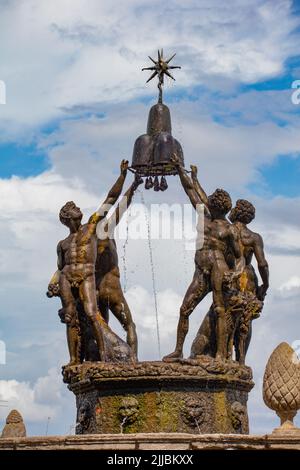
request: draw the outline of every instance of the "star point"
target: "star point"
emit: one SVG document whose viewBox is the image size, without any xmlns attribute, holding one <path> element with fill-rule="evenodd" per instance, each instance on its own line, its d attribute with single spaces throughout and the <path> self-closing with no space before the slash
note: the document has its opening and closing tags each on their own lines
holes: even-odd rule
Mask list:
<svg viewBox="0 0 300 470">
<path fill-rule="evenodd" d="M 162 87 L 164 84 L 164 77 L 165 75 L 175 81 L 175 79 L 172 75 L 169 70 L 174 69 L 181 69 L 181 66 L 170 66 L 169 64 L 173 59 L 177 53 L 174 53 L 169 59 L 165 60 L 163 56 L 163 49 L 158 50 L 158 56 L 156 61 L 150 56 L 148 56 L 154 65 L 155 66 L 145 67 L 141 71 L 148 70 L 153 72 L 146 82 L 147 83 L 151 81 L 155 76 L 158 76 L 158 86 L 160 93 L 159 98 L 160 103 L 162 99 Z"/>
</svg>

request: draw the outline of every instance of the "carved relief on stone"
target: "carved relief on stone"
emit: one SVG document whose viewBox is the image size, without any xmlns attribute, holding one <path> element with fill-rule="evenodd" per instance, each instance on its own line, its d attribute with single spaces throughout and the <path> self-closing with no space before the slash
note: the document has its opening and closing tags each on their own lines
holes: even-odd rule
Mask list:
<svg viewBox="0 0 300 470">
<path fill-rule="evenodd" d="M 245 419 L 246 413 L 246 409 L 240 402 L 236 401 L 231 404 L 231 419 L 232 425 L 235 431 L 239 431 L 241 432 L 243 427 L 243 423 Z"/>
<path fill-rule="evenodd" d="M 184 404 L 182 412 L 182 416 L 183 420 L 188 426 L 199 429 L 206 419 L 206 412 L 207 402 L 204 398 L 200 397 L 189 397 L 184 400 Z"/>
<path fill-rule="evenodd" d="M 90 428 L 94 419 L 94 415 L 93 411 L 94 405 L 93 401 L 91 401 L 89 397 L 85 397 L 87 398 L 78 399 L 79 403 L 77 405 L 77 417 L 76 430 L 76 434 L 85 434 L 90 432 Z"/>
<path fill-rule="evenodd" d="M 124 397 L 120 403 L 118 415 L 119 415 L 121 429 L 123 430 L 123 427 L 135 423 L 138 417 L 139 413 L 139 404 L 136 398 L 132 397 Z"/>
<path fill-rule="evenodd" d="M 287 432 L 289 433 L 300 432 L 293 424 L 293 420 L 300 406 L 300 372 L 299 361 L 293 349 L 288 344 L 283 342 L 278 345 L 269 358 L 264 375 L 263 388 L 263 398 L 266 405 L 273 410 L 274 410 L 281 420 L 281 427 L 273 431 L 275 432 Z"/>
</svg>

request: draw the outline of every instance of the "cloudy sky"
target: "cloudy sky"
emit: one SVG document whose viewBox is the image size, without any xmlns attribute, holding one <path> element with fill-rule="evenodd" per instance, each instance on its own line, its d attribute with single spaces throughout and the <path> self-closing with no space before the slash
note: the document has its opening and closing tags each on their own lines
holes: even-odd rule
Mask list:
<svg viewBox="0 0 300 470">
<path fill-rule="evenodd" d="M 292 103 L 292 82 L 300 78 L 300 3 L 288 0 L 191 0 L 166 2 L 137 0 L 111 1 L 103 0 L 0 0 L 0 79 L 6 83 L 6 105 L 0 104 L 0 340 L 6 343 L 6 364 L 0 364 L 0 428 L 10 408 L 16 407 L 24 416 L 29 434 L 45 434 L 48 422 L 48 434 L 67 434 L 74 431 L 75 409 L 73 396 L 61 382 L 60 368 L 68 359 L 64 326 L 60 324 L 57 315 L 60 301 L 47 299 L 45 295 L 48 282 L 56 264 L 56 243 L 66 236 L 66 229 L 58 222 L 58 211 L 65 202 L 72 199 L 80 205 L 87 217 L 101 202 L 117 175 L 120 159 L 126 157 L 130 160 L 135 139 L 145 131 L 148 109 L 156 101 L 157 91 L 154 83 L 144 85 L 147 77 L 140 69 L 148 64 L 147 55 L 155 56 L 158 47 L 163 47 L 167 56 L 177 51 L 176 62 L 183 68 L 176 72 L 176 82 L 166 81 L 165 99 L 172 112 L 173 133 L 183 146 L 186 164 L 196 163 L 199 168 L 199 177 L 208 192 L 220 187 L 227 189 L 234 200 L 241 197 L 249 198 L 257 206 L 257 216 L 251 227 L 263 235 L 271 274 L 271 286 L 261 318 L 256 321 L 247 361 L 254 371 L 256 385 L 249 398 L 250 425 L 253 433 L 269 433 L 278 423 L 278 418 L 262 404 L 261 391 L 263 371 L 270 353 L 280 341 L 300 342 L 300 321 L 299 316 L 300 282 L 299 266 L 300 196 L 299 182 L 300 170 L 300 105 Z M 187 250 L 183 240 L 152 240 L 152 244 L 162 355 L 171 352 L 174 346 L 179 306 L 193 273 L 193 251 Z M 148 240 L 129 240 L 126 246 L 126 261 L 122 261 L 124 240 L 119 241 L 120 263 L 127 296 L 137 326 L 140 343 L 140 360 L 157 359 L 155 313 Z M 176 178 L 169 178 L 170 188 L 164 193 L 143 192 L 146 207 L 153 203 L 188 203 L 187 199 Z M 191 341 L 212 299 L 208 298 L 193 313 L 185 351 L 188 356 Z M 124 336 L 116 322 L 112 321 L 113 328 Z M 136 202 L 141 204 L 142 196 L 136 195 Z"/>
</svg>

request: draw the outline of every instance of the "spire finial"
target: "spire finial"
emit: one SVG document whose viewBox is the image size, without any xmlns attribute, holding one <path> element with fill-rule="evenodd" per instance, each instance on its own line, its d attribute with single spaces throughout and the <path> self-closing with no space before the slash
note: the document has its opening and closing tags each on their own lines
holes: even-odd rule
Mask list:
<svg viewBox="0 0 300 470">
<path fill-rule="evenodd" d="M 175 79 L 168 70 L 173 69 L 181 69 L 181 66 L 170 66 L 169 64 L 175 56 L 177 54 L 173 54 L 168 60 L 164 60 L 163 55 L 163 49 L 158 50 L 158 58 L 156 62 L 152 57 L 148 56 L 150 60 L 154 63 L 154 66 L 142 68 L 142 71 L 149 70 L 153 71 L 152 75 L 149 78 L 146 83 L 150 82 L 157 74 L 159 82 L 158 83 L 159 95 L 158 102 L 162 104 L 162 93 L 164 82 L 164 75 L 166 75 L 175 81 Z"/>
</svg>

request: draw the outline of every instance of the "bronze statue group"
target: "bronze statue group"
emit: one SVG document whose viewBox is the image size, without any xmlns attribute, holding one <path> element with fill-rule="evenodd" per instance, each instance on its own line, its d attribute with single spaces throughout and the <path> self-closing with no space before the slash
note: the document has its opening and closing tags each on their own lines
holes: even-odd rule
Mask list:
<svg viewBox="0 0 300 470">
<path fill-rule="evenodd" d="M 259 316 L 269 284 L 268 264 L 265 258 L 262 239 L 260 235 L 250 230 L 248 226 L 255 216 L 255 208 L 248 200 L 239 199 L 233 209 L 230 195 L 221 188 L 208 197 L 197 179 L 197 166 L 191 166 L 191 176 L 188 175 L 179 158 L 173 155 L 172 164 L 179 175 L 182 185 L 194 208 L 204 207 L 204 221 L 196 225 L 203 242 L 196 246 L 194 276 L 181 305 L 178 325 L 175 351 L 162 359 L 167 362 L 177 362 L 188 361 L 196 364 L 200 357 L 207 354 L 219 361 L 234 359 L 243 365 L 251 337 L 251 321 Z M 138 174 L 109 218 L 108 213 L 118 200 L 122 192 L 128 168 L 128 162 L 123 160 L 120 169 L 120 175 L 98 211 L 92 215 L 86 224 L 82 224 L 83 213 L 72 201 L 65 204 L 59 214 L 60 220 L 70 231 L 68 237 L 58 243 L 58 269 L 49 283 L 47 296 L 60 296 L 62 307 L 58 312 L 62 322 L 66 324 L 70 366 L 86 361 L 125 362 L 137 362 L 137 338 L 135 325 L 121 286 L 116 243 L 114 239 L 114 229 L 131 202 L 135 191 L 142 180 Z M 189 359 L 183 359 L 183 346 L 189 327 L 189 316 L 210 291 L 212 295 L 212 304 L 201 325 L 193 342 Z M 126 343 L 109 328 L 109 311 L 116 317 L 127 333 Z M 262 282 L 260 286 L 252 262 L 254 254 Z"/>
</svg>

